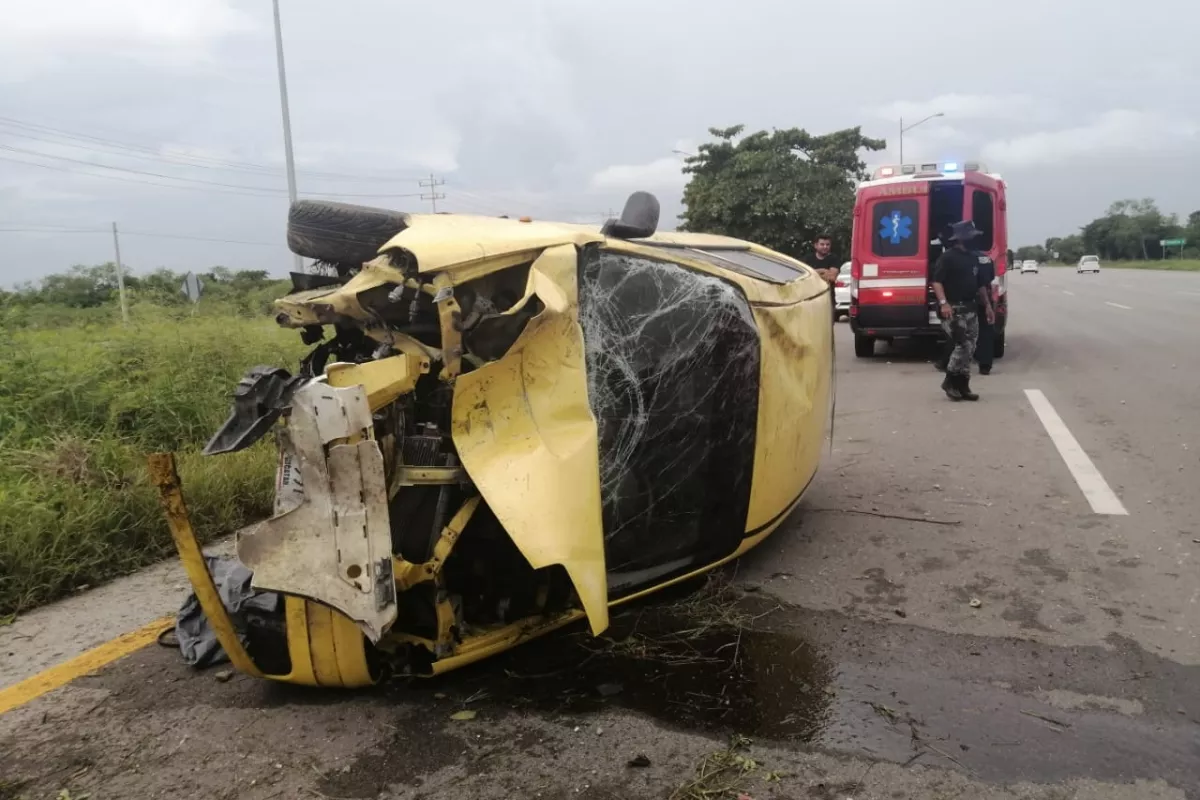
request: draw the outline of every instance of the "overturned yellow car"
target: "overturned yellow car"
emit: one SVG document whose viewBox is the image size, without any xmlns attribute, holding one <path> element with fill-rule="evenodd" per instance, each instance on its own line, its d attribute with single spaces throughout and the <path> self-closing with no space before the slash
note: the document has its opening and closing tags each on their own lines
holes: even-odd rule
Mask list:
<svg viewBox="0 0 1200 800">
<path fill-rule="evenodd" d="M 237 631 L 218 597 L 190 528 L 169 458 L 151 460 L 179 549 L 204 611 L 235 667 L 277 680 L 320 686 L 368 686 L 389 672 L 429 675 L 459 667 L 581 618 L 597 636 L 607 627 L 610 607 L 706 571 L 743 554 L 773 531 L 796 506 L 818 469 L 832 408 L 832 310 L 826 282 L 799 261 L 737 239 L 690 233 L 657 233 L 658 202 L 636 192 L 621 216 L 602 227 L 443 214 L 413 215 L 306 200 L 292 205 L 288 241 L 293 251 L 325 263 L 335 275 L 294 275 L 295 292 L 276 302 L 279 321 L 316 345 L 297 373 L 257 367 L 238 385 L 230 418 L 205 449 L 211 455 L 241 449 L 274 431 L 280 455 L 274 515 L 238 533 L 237 558 L 253 572 L 253 588 L 283 597 L 277 618 Z"/>
</svg>

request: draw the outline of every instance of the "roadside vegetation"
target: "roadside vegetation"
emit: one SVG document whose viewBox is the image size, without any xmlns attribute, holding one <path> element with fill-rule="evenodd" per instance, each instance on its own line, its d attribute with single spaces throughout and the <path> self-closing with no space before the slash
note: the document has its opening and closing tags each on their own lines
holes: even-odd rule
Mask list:
<svg viewBox="0 0 1200 800">
<path fill-rule="evenodd" d="M 303 347 L 294 333 L 278 328 L 268 314 L 271 299 L 286 292 L 286 283 L 267 280 L 265 273 L 234 273 L 216 270 L 203 276 L 206 292 L 197 307 L 178 294 L 182 277 L 161 270 L 150 279 L 129 278 L 130 324 L 122 325 L 112 269 L 106 266 L 80 268 L 0 295 L 0 337 L 9 360 L 0 380 L 0 619 L 157 561 L 174 550 L 145 466 L 145 454 L 159 450 L 176 450 L 187 497 L 199 535 L 206 540 L 225 534 L 270 511 L 272 499 L 274 456 L 270 443 L 219 458 L 201 458 L 198 450 L 228 415 L 231 391 L 246 369 L 258 363 L 294 367 Z"/>
<path fill-rule="evenodd" d="M 1109 267 L 1195 271 L 1200 270 L 1200 210 L 1191 212 L 1184 222 L 1177 215 L 1163 213 L 1152 198 L 1139 199 L 1128 199 L 1113 203 L 1104 215 L 1081 227 L 1078 232 L 1064 237 L 1050 237 L 1043 244 L 1022 246 L 1016 252 L 1016 259 L 1073 265 L 1084 255 L 1097 255 L 1104 267 Z"/>
<path fill-rule="evenodd" d="M 1101 269 L 1131 269 L 1200 272 L 1200 259 L 1174 259 L 1162 260 L 1145 260 L 1137 261 L 1131 260 L 1101 261 Z M 1051 262 L 1043 262 L 1047 267 L 1076 268 L 1076 262 L 1065 263 Z"/>
</svg>

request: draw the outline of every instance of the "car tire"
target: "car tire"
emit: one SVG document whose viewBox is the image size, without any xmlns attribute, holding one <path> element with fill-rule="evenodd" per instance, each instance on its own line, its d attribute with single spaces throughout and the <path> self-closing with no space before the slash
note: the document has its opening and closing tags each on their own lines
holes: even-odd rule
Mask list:
<svg viewBox="0 0 1200 800">
<path fill-rule="evenodd" d="M 287 243 L 292 253 L 324 262 L 359 264 L 375 259 L 380 247 L 408 226 L 408 217 L 404 213 L 379 208 L 324 201 L 300 200 L 291 205 L 288 216 Z"/>
<path fill-rule="evenodd" d="M 875 338 L 859 334 L 855 334 L 855 355 L 860 358 L 869 358 L 874 356 L 875 344 Z"/>
<path fill-rule="evenodd" d="M 993 339 L 993 358 L 1000 359 L 1004 357 L 1006 340 L 1006 333 L 1000 333 Z"/>
</svg>

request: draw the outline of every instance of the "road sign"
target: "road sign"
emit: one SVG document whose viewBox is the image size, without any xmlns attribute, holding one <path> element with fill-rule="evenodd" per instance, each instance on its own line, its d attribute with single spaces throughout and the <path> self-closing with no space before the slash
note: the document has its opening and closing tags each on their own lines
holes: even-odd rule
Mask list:
<svg viewBox="0 0 1200 800">
<path fill-rule="evenodd" d="M 188 272 L 181 286 L 181 292 L 190 300 L 194 303 L 198 303 L 203 290 L 203 283 L 194 273 Z"/>
<path fill-rule="evenodd" d="M 1173 247 L 1177 246 L 1181 247 L 1187 245 L 1187 239 L 1183 238 L 1177 239 L 1168 239 L 1160 240 L 1159 244 L 1163 247 Z"/>
</svg>

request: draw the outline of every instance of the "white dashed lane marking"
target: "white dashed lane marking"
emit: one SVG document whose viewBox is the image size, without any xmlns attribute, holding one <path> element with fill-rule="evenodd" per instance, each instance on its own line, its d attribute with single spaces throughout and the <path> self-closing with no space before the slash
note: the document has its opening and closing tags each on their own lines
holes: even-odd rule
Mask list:
<svg viewBox="0 0 1200 800">
<path fill-rule="evenodd" d="M 1025 392 L 1034 410 L 1095 514 L 1128 515 L 1127 510 L 1062 420 L 1042 391 L 1028 388 Z"/>
<path fill-rule="evenodd" d="M 1106 301 L 1106 305 L 1125 310 L 1132 310 L 1132 307 L 1124 305 L 1117 303 Z"/>
</svg>

